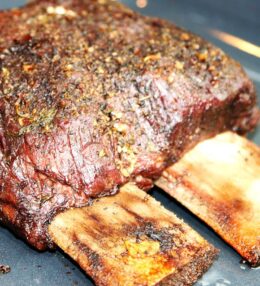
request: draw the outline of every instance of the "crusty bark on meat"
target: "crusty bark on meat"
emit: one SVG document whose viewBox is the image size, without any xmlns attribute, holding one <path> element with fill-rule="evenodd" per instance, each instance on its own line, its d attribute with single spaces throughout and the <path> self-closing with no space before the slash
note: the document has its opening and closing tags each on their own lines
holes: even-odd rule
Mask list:
<svg viewBox="0 0 260 286">
<path fill-rule="evenodd" d="M 0 136 L 1 148 L 0 185 L 0 216 L 3 221 L 40 250 L 52 245 L 46 231 L 46 225 L 54 215 L 64 209 L 87 205 L 91 198 L 116 193 L 119 185 L 134 179 L 145 189 L 151 186 L 151 179 L 157 177 L 167 165 L 179 159 L 181 155 L 199 141 L 227 129 L 243 133 L 253 129 L 257 120 L 256 99 L 254 87 L 238 63 L 231 59 L 220 50 L 198 37 L 165 21 L 142 16 L 113 1 L 75 0 L 48 0 L 32 3 L 23 8 L 1 13 L 0 22 Z"/>
</svg>

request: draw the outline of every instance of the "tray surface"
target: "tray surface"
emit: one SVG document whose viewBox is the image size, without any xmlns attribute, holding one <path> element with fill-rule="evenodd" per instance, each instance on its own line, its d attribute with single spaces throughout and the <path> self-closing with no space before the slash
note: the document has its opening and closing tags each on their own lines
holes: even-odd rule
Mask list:
<svg viewBox="0 0 260 286">
<path fill-rule="evenodd" d="M 237 60 L 241 62 L 249 75 L 255 83 L 260 97 L 260 59 L 230 46 L 215 38 L 211 33 L 212 29 L 223 31 L 248 41 L 259 46 L 260 16 L 260 1 L 256 0 L 247 1 L 241 0 L 196 0 L 154 0 L 144 1 L 124 0 L 123 2 L 144 14 L 168 19 L 202 36 L 219 46 Z M 72 260 L 60 251 L 39 253 L 4 228 L 0 226 L 0 264 L 7 264 L 11 266 L 11 273 L 4 275 L 0 275 L 0 286 L 54 286 L 58 285 L 67 286 L 94 286 L 93 282 L 88 278 Z M 238 286 L 260 286 L 260 269 L 251 269 L 245 264 L 241 263 L 241 257 L 208 227 L 179 204 L 158 189 L 154 189 L 151 194 L 165 206 L 185 221 L 221 251 L 219 258 L 210 269 L 195 286 L 227 286 L 231 285 Z M 0 9 L 22 6 L 26 0 L 0 0 Z M 249 137 L 260 146 L 260 127 L 256 132 Z M 141 9 L 137 7 L 136 3 L 147 6 Z"/>
</svg>

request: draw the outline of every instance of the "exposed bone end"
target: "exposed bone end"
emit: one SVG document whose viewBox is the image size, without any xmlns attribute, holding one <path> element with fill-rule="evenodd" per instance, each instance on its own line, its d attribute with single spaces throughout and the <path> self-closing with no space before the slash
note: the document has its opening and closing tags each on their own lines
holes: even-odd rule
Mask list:
<svg viewBox="0 0 260 286">
<path fill-rule="evenodd" d="M 255 145 L 244 138 L 230 132 L 226 132 L 208 140 L 203 141 L 190 151 L 178 162 L 167 169 L 155 184 L 175 198 L 211 227 L 226 241 L 254 266 L 259 265 L 260 261 L 260 149 Z"/>
<path fill-rule="evenodd" d="M 199 235 L 170 212 L 165 209 L 155 200 L 132 184 L 127 184 L 121 188 L 120 193 L 112 197 L 105 197 L 95 201 L 92 206 L 78 209 L 72 209 L 56 216 L 49 227 L 49 232 L 55 243 L 73 258 L 90 275 L 97 285 L 107 286 L 122 285 L 132 286 L 137 285 L 191 285 L 209 268 L 217 254 L 217 250 L 207 242 Z"/>
</svg>

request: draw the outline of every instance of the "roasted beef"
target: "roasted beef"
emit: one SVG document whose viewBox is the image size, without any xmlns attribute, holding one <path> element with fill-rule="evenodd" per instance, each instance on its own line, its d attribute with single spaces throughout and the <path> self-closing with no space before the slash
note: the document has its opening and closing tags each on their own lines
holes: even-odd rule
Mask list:
<svg viewBox="0 0 260 286">
<path fill-rule="evenodd" d="M 148 189 L 166 166 L 180 158 L 183 153 L 200 141 L 224 130 L 231 130 L 242 133 L 249 131 L 256 125 L 258 114 L 254 87 L 238 63 L 231 59 L 219 49 L 200 38 L 166 21 L 142 16 L 114 1 L 98 0 L 45 0 L 29 4 L 23 8 L 0 13 L 0 141 L 1 152 L 0 179 L 0 219 L 39 250 L 53 245 L 47 234 L 47 224 L 58 212 L 71 207 L 79 207 L 89 204 L 93 198 L 116 193 L 119 186 L 129 181 L 136 181 L 139 186 Z"/>
</svg>

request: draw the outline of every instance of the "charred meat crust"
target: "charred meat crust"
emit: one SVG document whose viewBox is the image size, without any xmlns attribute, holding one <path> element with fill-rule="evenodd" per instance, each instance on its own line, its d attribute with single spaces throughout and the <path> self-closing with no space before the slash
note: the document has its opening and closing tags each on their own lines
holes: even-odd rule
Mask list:
<svg viewBox="0 0 260 286">
<path fill-rule="evenodd" d="M 38 249 L 52 246 L 45 227 L 55 214 L 67 208 L 85 206 L 91 198 L 116 193 L 120 185 L 139 177 L 138 185 L 148 188 L 152 185 L 150 179 L 158 177 L 166 166 L 178 160 L 184 153 L 198 142 L 227 129 L 243 133 L 252 129 L 256 124 L 259 114 L 255 107 L 256 99 L 254 87 L 240 66 L 220 50 L 199 37 L 163 20 L 144 17 L 113 1 L 75 0 L 62 1 L 56 0 L 42 0 L 28 5 L 23 8 L 0 13 L 0 137 L 1 155 L 0 176 L 0 214 L 2 221 L 6 223 Z"/>
</svg>

